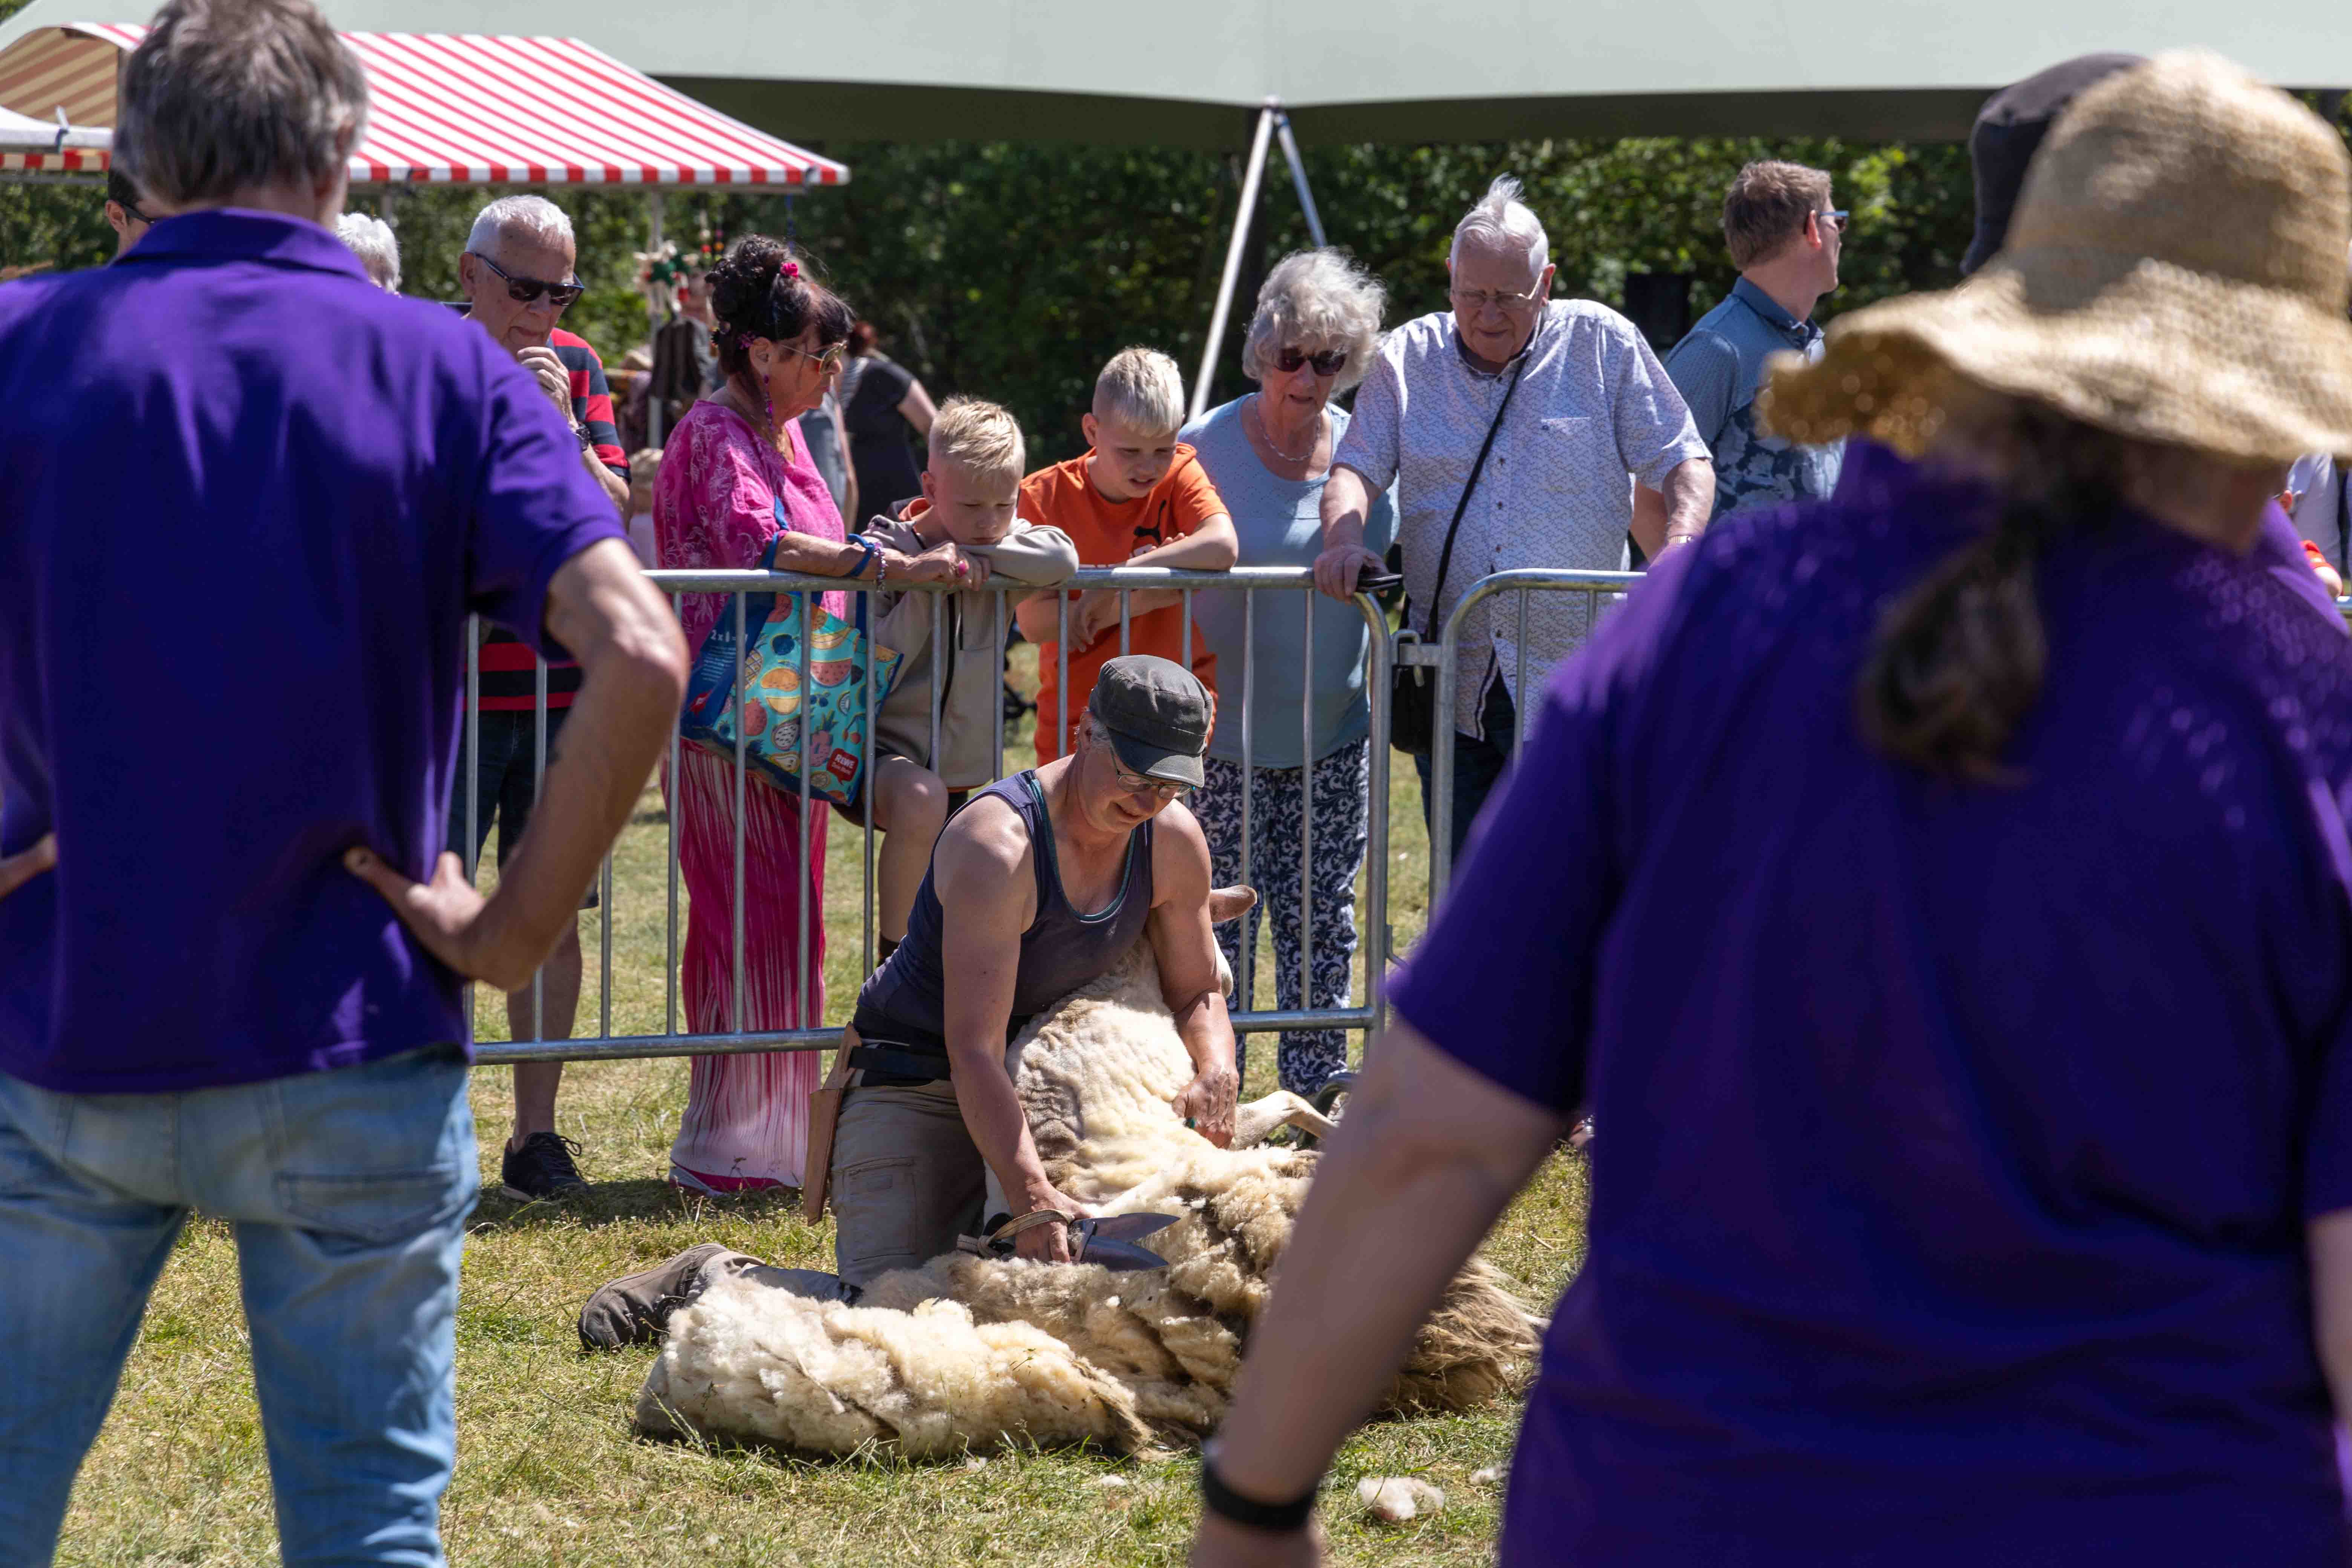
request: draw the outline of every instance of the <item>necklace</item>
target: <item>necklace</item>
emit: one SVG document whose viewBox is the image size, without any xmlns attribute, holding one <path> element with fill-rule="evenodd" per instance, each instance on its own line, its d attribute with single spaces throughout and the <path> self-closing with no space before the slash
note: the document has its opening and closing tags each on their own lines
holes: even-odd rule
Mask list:
<svg viewBox="0 0 2352 1568">
<path fill-rule="evenodd" d="M 1255 415 L 1260 435 L 1273 452 L 1286 461 L 1297 463 L 1309 461 L 1323 436 L 1323 413 L 1318 409 L 1314 432 L 1307 448 L 1304 452 L 1293 453 L 1286 451 L 1275 441 L 1263 413 L 1262 394 L 1253 395 L 1252 410 Z"/>
</svg>

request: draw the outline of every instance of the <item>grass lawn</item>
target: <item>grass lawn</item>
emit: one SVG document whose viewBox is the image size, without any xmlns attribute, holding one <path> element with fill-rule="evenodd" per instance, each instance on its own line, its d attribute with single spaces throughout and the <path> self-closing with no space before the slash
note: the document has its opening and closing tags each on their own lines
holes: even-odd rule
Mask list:
<svg viewBox="0 0 2352 1568">
<path fill-rule="evenodd" d="M 562 1207 L 485 1197 L 472 1223 L 457 1322 L 459 1464 L 445 1506 L 444 1535 L 456 1563 L 684 1564 L 1178 1563 L 1197 1509 L 1191 1458 L 1145 1466 L 1084 1453 L 997 1453 L 944 1464 L 908 1464 L 879 1457 L 818 1462 L 640 1442 L 630 1434 L 629 1409 L 652 1352 L 583 1358 L 573 1333 L 579 1304 L 598 1283 L 710 1238 L 787 1265 L 830 1268 L 831 1228 L 803 1224 L 793 1199 L 688 1200 L 662 1182 L 687 1080 L 684 1060 L 659 1059 L 572 1067 L 560 1107 L 562 1131 L 582 1142 L 593 1195 Z M 267 1473 L 227 1227 L 204 1221 L 190 1226 L 163 1274 L 110 1418 L 80 1476 L 59 1556 L 64 1563 L 249 1563 L 276 1560 Z M 1478 1563 L 1491 1556 L 1499 1490 L 1469 1477 L 1507 1461 L 1518 1411 L 1513 1406 L 1461 1417 L 1376 1423 L 1343 1450 L 1326 1500 L 1337 1561 L 1402 1564 Z M 614 856 L 614 1031 L 662 1032 L 666 828 L 659 794 L 649 792 Z M 1552 1160 L 1496 1231 L 1489 1252 L 1546 1304 L 1581 1259 L 1585 1185 L 1580 1160 Z M 1399 755 L 1392 772 L 1391 917 L 1401 950 L 1419 933 L 1424 912 L 1426 851 L 1412 768 Z M 836 1019 L 853 997 L 861 914 L 859 834 L 836 825 L 829 853 L 828 993 Z M 1368 1524 L 1352 1498 L 1360 1476 L 1423 1474 L 1449 1494 L 1444 1513 L 1395 1530 Z M 488 1189 L 510 1114 L 506 1072 L 483 1068 L 473 1091 Z M 582 922 L 587 962 L 580 1033 L 593 1033 L 598 1021 L 600 916 Z M 1256 1037 L 1244 1093 L 1273 1088 L 1273 1038 Z M 482 1038 L 504 1037 L 504 1010 L 491 996 L 478 1010 Z M 1261 1007 L 1272 1005 L 1270 945 L 1261 945 Z"/>
</svg>

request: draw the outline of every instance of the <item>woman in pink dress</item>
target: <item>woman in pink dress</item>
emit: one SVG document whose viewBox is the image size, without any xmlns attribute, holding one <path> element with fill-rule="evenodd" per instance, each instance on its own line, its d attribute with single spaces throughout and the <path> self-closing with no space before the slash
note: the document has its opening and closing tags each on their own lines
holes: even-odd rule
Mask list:
<svg viewBox="0 0 2352 1568">
<path fill-rule="evenodd" d="M 785 520 L 774 563 L 776 570 L 865 581 L 919 579 L 938 566 L 846 538 L 844 521 L 799 433 L 798 416 L 819 405 L 835 374 L 855 314 L 777 240 L 757 236 L 741 240 L 709 277 L 719 323 L 713 335 L 725 385 L 688 410 L 667 441 L 655 497 L 655 532 L 661 566 L 678 569 L 752 569 Z M 665 781 L 677 828 L 681 871 L 690 901 L 680 978 L 689 1029 L 698 1034 L 816 1026 L 824 1016 L 822 906 L 827 806 L 814 803 L 804 826 L 797 799 L 750 777 L 744 782 L 743 1011 L 734 1014 L 733 903 L 736 783 L 730 761 L 681 748 L 677 776 Z M 809 1094 L 821 1079 L 818 1052 L 697 1057 L 669 1178 L 692 1192 L 722 1193 L 801 1184 Z M 697 649 L 722 615 L 732 615 L 731 595 L 686 595 L 679 610 L 689 647 Z M 805 978 L 801 968 L 803 889 L 810 924 Z M 847 594 L 823 594 L 824 608 L 848 616 Z"/>
</svg>

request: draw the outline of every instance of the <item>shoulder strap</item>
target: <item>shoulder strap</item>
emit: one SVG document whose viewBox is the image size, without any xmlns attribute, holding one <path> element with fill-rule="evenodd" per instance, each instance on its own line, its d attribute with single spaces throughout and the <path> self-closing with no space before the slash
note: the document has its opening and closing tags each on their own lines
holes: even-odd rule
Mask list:
<svg viewBox="0 0 2352 1568">
<path fill-rule="evenodd" d="M 1458 530 L 1486 462 L 1534 344 L 1533 338 L 1519 357 L 1462 493 L 1443 545 L 1436 581 L 1433 587 L 1423 634 L 1423 642 L 1434 637 L 1443 593 Z"/>
</svg>

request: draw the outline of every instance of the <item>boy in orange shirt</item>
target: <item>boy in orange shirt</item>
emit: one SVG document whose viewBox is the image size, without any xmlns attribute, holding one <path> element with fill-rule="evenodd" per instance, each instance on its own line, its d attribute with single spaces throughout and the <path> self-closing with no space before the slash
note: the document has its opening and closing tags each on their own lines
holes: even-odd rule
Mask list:
<svg viewBox="0 0 2352 1568">
<path fill-rule="evenodd" d="M 1172 359 L 1154 350 L 1129 347 L 1112 358 L 1100 374 L 1083 427 L 1091 451 L 1029 476 L 1021 486 L 1019 515 L 1069 535 L 1084 566 L 1132 565 L 1208 571 L 1228 570 L 1237 557 L 1237 536 L 1224 504 L 1189 447 L 1174 438 L 1186 416 L 1181 377 Z M 1034 595 L 1015 611 L 1023 633 L 1039 650 L 1040 684 L 1035 743 L 1038 763 L 1052 761 L 1072 748 L 1102 664 L 1124 652 L 1184 661 L 1184 614 L 1180 592 L 1173 590 L 1129 591 L 1128 646 L 1120 647 L 1118 593 L 1100 589 L 1064 595 Z M 1057 604 L 1066 601 L 1069 637 L 1066 720 L 1055 732 L 1061 711 Z M 1213 694 L 1215 658 L 1195 635 L 1192 668 Z"/>
</svg>

